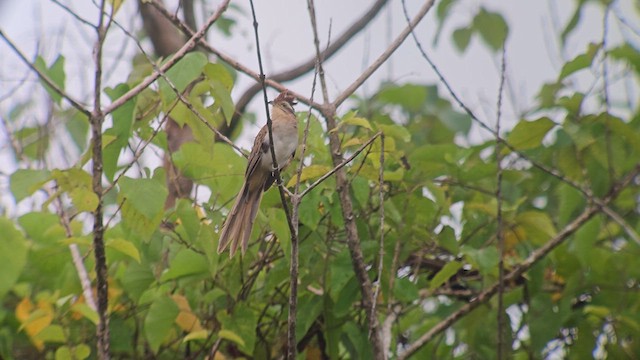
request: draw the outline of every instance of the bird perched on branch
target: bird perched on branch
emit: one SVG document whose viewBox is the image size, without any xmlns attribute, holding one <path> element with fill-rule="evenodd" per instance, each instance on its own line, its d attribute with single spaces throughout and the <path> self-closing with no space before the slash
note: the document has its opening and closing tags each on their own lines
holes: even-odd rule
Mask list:
<svg viewBox="0 0 640 360">
<path fill-rule="evenodd" d="M 241 252 L 243 256 L 248 246 L 248 242 L 264 191 L 268 190 L 276 179 L 270 146 L 270 141 L 267 124 L 261 128 L 255 139 L 253 147 L 248 159 L 248 163 L 245 173 L 244 183 L 236 198 L 235 203 L 222 228 L 217 251 L 221 253 L 230 244 L 230 258 L 234 255 L 241 241 L 242 243 Z M 272 108 L 271 114 L 273 145 L 279 170 L 284 169 L 291 161 L 298 145 L 297 119 L 294 111 L 295 97 L 285 90 L 281 93 L 271 102 Z"/>
</svg>

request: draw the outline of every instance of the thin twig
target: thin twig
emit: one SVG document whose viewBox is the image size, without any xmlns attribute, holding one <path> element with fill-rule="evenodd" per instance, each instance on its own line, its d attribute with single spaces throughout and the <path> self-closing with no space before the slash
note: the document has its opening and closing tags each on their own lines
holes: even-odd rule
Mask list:
<svg viewBox="0 0 640 360">
<path fill-rule="evenodd" d="M 353 161 L 354 158 L 356 157 L 366 148 L 377 138 L 383 133 L 379 132 L 375 134 L 358 148 L 351 156 L 343 160 L 337 165 L 332 169 L 319 178 L 306 188 L 300 193 L 300 197 L 303 197 L 308 194 L 311 190 L 330 177 L 343 167 Z"/>
<path fill-rule="evenodd" d="M 434 4 L 434 0 L 427 0 L 424 4 L 418 11 L 414 17 L 393 42 L 356 80 L 339 95 L 336 98 L 333 103 L 333 106 L 337 107 L 345 101 L 350 96 L 383 64 L 387 61 L 387 60 L 404 41 L 409 34 L 413 33 L 413 28 L 423 19 Z"/>
</svg>

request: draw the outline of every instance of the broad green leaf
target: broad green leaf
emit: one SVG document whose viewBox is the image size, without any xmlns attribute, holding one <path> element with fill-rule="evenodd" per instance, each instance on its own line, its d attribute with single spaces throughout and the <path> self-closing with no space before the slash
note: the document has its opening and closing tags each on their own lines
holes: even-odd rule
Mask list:
<svg viewBox="0 0 640 360">
<path fill-rule="evenodd" d="M 559 82 L 574 73 L 580 70 L 590 67 L 592 63 L 595 56 L 599 50 L 602 45 L 598 44 L 590 43 L 586 52 L 586 53 L 578 55 L 573 59 L 563 65 L 561 72 L 559 76 Z"/>
<path fill-rule="evenodd" d="M 240 350 L 246 354 L 252 354 L 256 343 L 256 327 L 258 323 L 258 313 L 251 307 L 244 302 L 236 303 L 236 306 L 232 314 L 228 314 L 224 311 L 217 314 L 222 327 L 221 331 L 226 331 L 222 334 L 228 335 L 235 334 L 240 336 L 241 342 L 236 342 L 239 346 Z"/>
<path fill-rule="evenodd" d="M 34 336 L 37 339 L 46 343 L 63 343 L 67 341 L 67 338 L 64 333 L 62 326 L 58 325 L 49 325 L 41 331 Z"/>
<path fill-rule="evenodd" d="M 137 179 L 126 177 L 122 177 L 119 182 L 120 191 L 119 195 L 121 200 L 125 200 L 125 203 L 131 205 L 135 210 L 148 219 L 153 219 L 163 212 L 163 207 L 167 193 L 167 189 L 158 181 L 154 179 Z"/>
<path fill-rule="evenodd" d="M 51 173 L 47 170 L 17 169 L 10 177 L 10 189 L 17 203 L 29 196 L 42 187 L 50 179 Z"/>
<path fill-rule="evenodd" d="M 119 182 L 120 190 L 118 194 L 118 202 L 122 204 L 121 209 L 123 222 L 122 223 L 125 228 L 133 230 L 137 234 L 146 242 L 158 228 L 161 222 L 164 208 L 164 202 L 168 193 L 163 180 L 162 182 L 158 179 L 135 179 L 126 177 L 122 177 Z"/>
<path fill-rule="evenodd" d="M 144 332 L 147 340 L 152 351 L 156 353 L 171 331 L 174 325 L 174 322 L 179 313 L 179 309 L 176 303 L 168 296 L 161 295 L 156 298 L 151 305 L 144 321 Z"/>
<path fill-rule="evenodd" d="M 11 289 L 18 279 L 26 264 L 27 260 L 27 251 L 28 253 L 27 241 L 23 235 L 8 218 L 0 217 L 0 234 L 2 234 L 2 239 L 0 242 L 0 275 L 0 300 Z"/>
<path fill-rule="evenodd" d="M 470 42 L 473 32 L 473 28 L 462 27 L 457 29 L 452 33 L 452 37 L 457 50 L 463 53 L 465 52 Z"/>
<path fill-rule="evenodd" d="M 550 130 L 554 127 L 555 123 L 550 119 L 546 117 L 543 117 L 533 121 L 528 121 L 522 120 L 515 126 L 507 138 L 507 142 L 517 150 L 522 150 L 531 149 L 542 145 L 542 140 Z"/>
<path fill-rule="evenodd" d="M 344 126 L 349 125 L 358 127 L 362 127 L 372 131 L 373 129 L 369 121 L 362 117 L 358 117 L 355 112 L 350 112 L 342 117 L 336 129 L 331 131 L 337 131 Z"/>
<path fill-rule="evenodd" d="M 107 241 L 105 245 L 110 248 L 126 255 L 132 258 L 140 264 L 140 255 L 138 250 L 133 243 L 124 239 L 120 238 L 114 238 Z"/>
<path fill-rule="evenodd" d="M 409 142 L 411 139 L 411 135 L 407 128 L 403 126 L 395 124 L 389 125 L 380 124 L 376 127 L 384 133 L 385 137 L 392 137 L 404 142 Z"/>
<path fill-rule="evenodd" d="M 508 25 L 501 14 L 490 12 L 483 8 L 482 7 L 473 20 L 473 26 L 487 45 L 495 52 L 502 48 L 508 36 Z"/>
<path fill-rule="evenodd" d="M 80 314 L 89 320 L 96 325 L 98 325 L 99 321 L 99 317 L 96 311 L 90 307 L 85 303 L 77 303 L 72 306 L 72 310 Z"/>
<path fill-rule="evenodd" d="M 563 30 L 561 34 L 561 39 L 564 46 L 568 37 L 571 33 L 576 27 L 580 21 L 582 13 L 583 5 L 589 0 L 578 0 L 577 2 L 576 9 L 571 18 Z"/>
<path fill-rule="evenodd" d="M 556 235 L 557 231 L 551 219 L 547 213 L 539 211 L 527 211 L 517 215 L 515 221 L 519 225 L 523 228 L 528 239 L 533 243 L 537 245 L 541 245 Z"/>
<path fill-rule="evenodd" d="M 411 84 L 405 84 L 400 86 L 391 86 L 383 88 L 377 95 L 378 100 L 383 103 L 394 104 L 398 105 L 411 112 L 417 112 L 424 107 L 427 100 L 428 90 L 426 86 Z"/>
<path fill-rule="evenodd" d="M 136 301 L 138 301 L 143 292 L 155 281 L 154 275 L 149 265 L 144 264 L 138 264 L 137 262 L 133 262 L 127 265 L 127 271 L 122 274 L 121 282 L 123 288 L 130 297 Z"/>
<path fill-rule="evenodd" d="M 301 296 L 298 302 L 298 307 L 296 329 L 296 337 L 300 339 L 305 335 L 321 313 L 323 309 L 323 298 L 314 294 L 306 293 L 305 295 Z"/>
<path fill-rule="evenodd" d="M 461 246 L 461 252 L 466 255 L 467 260 L 484 275 L 490 275 L 495 276 L 498 272 L 497 266 L 499 261 L 500 255 L 496 247 L 488 247 L 480 249 L 476 249 L 469 246 Z"/>
<path fill-rule="evenodd" d="M 201 52 L 190 52 L 181 59 L 166 72 L 166 77 L 177 90 L 179 92 L 183 92 L 189 84 L 199 77 L 204 67 L 208 62 L 206 55 Z M 159 90 L 164 105 L 168 105 L 178 97 L 168 82 L 163 78 L 159 78 Z"/>
<path fill-rule="evenodd" d="M 437 272 L 431 280 L 429 287 L 432 290 L 436 289 L 447 281 L 458 272 L 458 270 L 462 268 L 463 264 L 457 261 L 450 261 Z"/>
<path fill-rule="evenodd" d="M 229 72 L 229 71 L 224 65 L 215 63 L 207 63 L 204 67 L 203 71 L 208 80 L 215 80 L 222 84 L 227 91 L 231 91 L 233 87 L 234 81 L 233 76 Z"/>
<path fill-rule="evenodd" d="M 300 178 L 301 183 L 307 180 L 311 179 L 315 179 L 320 177 L 324 175 L 331 170 L 331 167 L 324 165 L 311 165 L 303 168 Z M 287 187 L 293 187 L 296 183 L 297 179 L 297 175 L 294 174 L 291 178 L 287 184 Z"/>
<path fill-rule="evenodd" d="M 34 66 L 48 77 L 60 90 L 65 91 L 65 83 L 66 77 L 64 69 L 65 58 L 61 55 L 59 55 L 51 66 L 47 67 L 42 57 L 38 56 L 35 61 Z M 43 81 L 40 81 L 54 102 L 59 105 L 61 104 L 62 96 L 47 84 Z"/>
<path fill-rule="evenodd" d="M 410 302 L 415 301 L 418 297 L 418 288 L 416 284 L 411 281 L 406 277 L 397 279 L 394 283 L 394 287 L 393 292 L 396 299 L 403 302 Z"/>
<path fill-rule="evenodd" d="M 438 27 L 433 41 L 434 45 L 437 45 L 441 32 L 447 19 L 451 13 L 451 9 L 457 0 L 444 0 L 439 2 L 437 8 L 436 13 L 438 21 Z"/>
<path fill-rule="evenodd" d="M 85 211 L 92 212 L 97 206 L 99 201 L 97 196 L 92 189 L 92 179 L 90 174 L 83 170 L 78 168 L 71 168 L 66 170 L 53 170 L 52 177 L 61 189 L 69 194 L 77 210 L 81 212 Z"/>
<path fill-rule="evenodd" d="M 215 100 L 214 106 L 221 108 L 228 125 L 230 123 L 235 112 L 235 106 L 231 97 L 230 91 L 224 84 L 217 80 L 210 80 L 209 83 L 210 83 L 211 93 Z"/>
<path fill-rule="evenodd" d="M 184 249 L 179 252 L 176 255 L 170 262 L 168 271 L 163 274 L 161 278 L 162 282 L 186 276 L 191 276 L 204 274 L 208 272 L 208 264 L 205 256 L 196 253 L 188 249 Z"/>
<path fill-rule="evenodd" d="M 105 139 L 103 139 L 103 162 L 104 172 L 107 179 L 112 180 L 117 169 L 118 162 L 121 151 L 128 146 L 130 136 L 132 135 L 135 111 L 136 107 L 137 97 L 133 97 L 115 110 L 111 115 L 113 119 L 111 128 L 107 129 L 104 133 Z M 114 88 L 108 88 L 104 90 L 113 102 L 130 90 L 130 87 L 126 84 L 120 84 Z M 109 140 L 106 139 L 107 136 L 113 137 Z"/>
<path fill-rule="evenodd" d="M 88 117 L 84 114 L 76 110 L 72 110 L 67 112 L 66 120 L 64 124 L 67 131 L 79 151 L 84 151 L 87 146 L 87 142 L 89 126 L 89 122 Z"/>
</svg>

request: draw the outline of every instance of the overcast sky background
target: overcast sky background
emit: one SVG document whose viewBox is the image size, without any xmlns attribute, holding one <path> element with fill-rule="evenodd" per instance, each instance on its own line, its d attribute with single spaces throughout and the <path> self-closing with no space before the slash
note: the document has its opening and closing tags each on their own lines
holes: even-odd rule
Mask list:
<svg viewBox="0 0 640 360">
<path fill-rule="evenodd" d="M 510 31 L 507 43 L 507 91 L 503 118 L 508 127 L 519 119 L 519 115 L 534 106 L 536 94 L 542 84 L 556 79 L 564 62 L 585 51 L 589 43 L 602 41 L 603 9 L 597 2 L 589 2 L 578 27 L 563 51 L 558 43 L 559 34 L 573 13 L 576 1 L 566 0 L 459 0 L 449 17 L 437 46 L 432 43 L 436 29 L 435 6 L 415 30 L 420 41 L 464 103 L 489 124 L 495 124 L 495 119 L 500 65 L 498 56 L 489 52 L 476 36 L 467 51 L 461 55 L 453 46 L 450 35 L 456 28 L 468 25 L 480 7 L 504 14 Z M 76 98 L 89 101 L 91 96 L 93 69 L 91 54 L 95 38 L 93 29 L 80 23 L 50 0 L 0 0 L 0 28 L 30 59 L 39 53 L 50 64 L 60 52 L 66 56 L 66 88 Z M 255 0 L 263 56 L 267 75 L 289 68 L 313 56 L 312 34 L 305 0 Z M 377 58 L 406 25 L 400 0 L 392 0 L 380 13 L 372 24 L 326 64 L 330 95 L 335 96 L 349 85 L 361 71 Z M 370 96 L 382 82 L 436 84 L 437 77 L 417 50 L 410 36 L 388 62 L 356 93 Z M 5 117 L 18 101 L 45 96 L 35 77 L 4 42 L 0 41 L 0 116 Z M 215 30 L 209 32 L 209 42 L 258 72 L 249 1 L 233 1 L 228 15 L 238 21 L 230 39 Z M 316 4 L 321 46 L 325 47 L 330 25 L 332 37 L 336 37 L 371 5 L 372 0 L 317 0 Z M 116 27 L 112 27 L 105 48 L 105 81 L 107 85 L 115 85 L 126 80 L 130 70 L 130 59 L 138 50 L 133 40 Z M 624 17 L 631 27 L 623 26 L 611 16 L 608 40 L 609 48 L 624 39 L 639 48 L 640 11 L 635 0 L 616 0 L 611 12 Z M 116 16 L 118 23 L 135 34 L 142 30 L 142 22 L 137 13 L 137 1 L 126 0 Z M 59 0 L 91 23 L 97 23 L 98 9 L 91 0 Z M 637 104 L 638 79 L 621 79 L 612 85 L 611 97 L 622 99 L 628 97 Z M 0 174 L 9 174 L 15 169 L 4 129 L 0 133 Z M 258 115 L 257 125 L 248 127 L 240 144 L 246 148 L 264 121 L 263 106 L 255 101 L 250 108 Z M 311 74 L 286 85 L 298 92 L 311 94 Z M 218 6 L 219 1 L 208 1 L 199 7 L 200 24 Z M 253 80 L 241 75 L 233 92 L 234 98 L 238 97 Z M 588 74 L 574 79 L 584 90 L 593 85 L 593 76 Z M 412 15 L 425 2 L 406 0 L 409 11 Z M 476 128 L 476 136 L 487 138 L 489 134 Z M 167 7 L 174 9 L 178 1 L 170 0 Z M 449 98 L 440 83 L 440 94 Z M 150 44 L 146 41 L 143 46 L 152 53 Z M 631 82 L 631 92 L 626 91 Z"/>
</svg>

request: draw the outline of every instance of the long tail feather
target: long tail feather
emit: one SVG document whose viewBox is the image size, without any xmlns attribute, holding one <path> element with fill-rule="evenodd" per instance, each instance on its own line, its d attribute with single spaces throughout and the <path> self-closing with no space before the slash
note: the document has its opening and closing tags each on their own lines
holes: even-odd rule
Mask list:
<svg viewBox="0 0 640 360">
<path fill-rule="evenodd" d="M 243 256 L 247 249 L 254 221 L 258 211 L 262 196 L 262 189 L 248 189 L 245 182 L 236 199 L 235 203 L 224 224 L 220 236 L 217 252 L 222 253 L 228 245 L 230 249 L 230 257 L 233 257 L 241 241 L 242 243 L 241 252 Z"/>
</svg>

